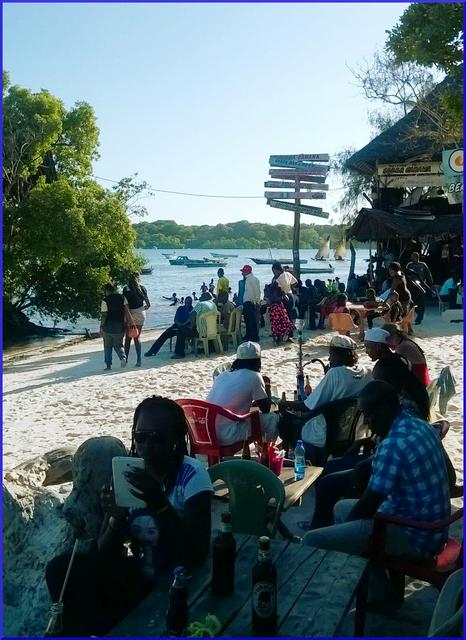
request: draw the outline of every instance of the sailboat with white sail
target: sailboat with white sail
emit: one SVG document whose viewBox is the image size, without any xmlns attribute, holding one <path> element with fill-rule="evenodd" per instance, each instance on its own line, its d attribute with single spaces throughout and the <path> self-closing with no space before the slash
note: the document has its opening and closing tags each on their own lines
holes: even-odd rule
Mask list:
<svg viewBox="0 0 466 640">
<path fill-rule="evenodd" d="M 326 240 L 322 242 L 321 246 L 320 247 L 315 256 L 314 260 L 325 261 L 329 259 L 330 251 L 330 236 L 327 236 Z"/>
<path fill-rule="evenodd" d="M 346 255 L 347 251 L 346 248 L 346 244 L 344 240 L 343 240 L 339 243 L 338 243 L 334 251 L 334 259 L 339 261 L 343 261 L 346 260 Z"/>
</svg>

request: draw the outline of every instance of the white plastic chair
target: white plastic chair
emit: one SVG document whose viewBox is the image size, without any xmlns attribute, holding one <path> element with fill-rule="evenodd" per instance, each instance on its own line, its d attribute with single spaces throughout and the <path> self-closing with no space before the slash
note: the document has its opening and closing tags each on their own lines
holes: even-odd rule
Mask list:
<svg viewBox="0 0 466 640">
<path fill-rule="evenodd" d="M 242 306 L 238 306 L 231 312 L 229 320 L 229 324 L 228 329 L 221 329 L 221 338 L 222 338 L 225 350 L 228 350 L 229 342 L 230 337 L 234 348 L 236 349 L 239 343 L 240 337 L 240 327 L 242 310 Z"/>
<path fill-rule="evenodd" d="M 446 581 L 439 595 L 432 617 L 428 633 L 428 637 L 464 637 L 463 632 L 463 611 L 464 573 L 463 569 L 459 569 L 450 575 Z"/>
<path fill-rule="evenodd" d="M 223 347 L 219 331 L 220 319 L 220 313 L 217 311 L 209 311 L 199 315 L 196 322 L 198 335 L 194 340 L 194 352 L 197 354 L 199 343 L 203 348 L 206 356 L 209 356 L 209 341 L 213 341 L 214 345 L 215 351 L 219 353 L 223 353 Z"/>
</svg>

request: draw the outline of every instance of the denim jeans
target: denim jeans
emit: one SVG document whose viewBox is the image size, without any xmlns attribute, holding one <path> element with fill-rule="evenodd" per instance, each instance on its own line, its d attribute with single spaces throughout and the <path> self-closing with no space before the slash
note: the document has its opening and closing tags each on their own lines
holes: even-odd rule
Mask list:
<svg viewBox="0 0 466 640">
<path fill-rule="evenodd" d="M 259 321 L 259 304 L 247 301 L 243 305 L 243 312 L 246 328 L 245 340 L 248 341 L 259 342 L 259 333 L 258 329 Z"/>
<path fill-rule="evenodd" d="M 112 350 L 114 349 L 117 355 L 120 360 L 126 359 L 123 344 L 124 333 L 120 333 L 116 334 L 110 333 L 103 331 L 104 353 L 104 360 L 107 367 L 112 367 Z"/>
</svg>

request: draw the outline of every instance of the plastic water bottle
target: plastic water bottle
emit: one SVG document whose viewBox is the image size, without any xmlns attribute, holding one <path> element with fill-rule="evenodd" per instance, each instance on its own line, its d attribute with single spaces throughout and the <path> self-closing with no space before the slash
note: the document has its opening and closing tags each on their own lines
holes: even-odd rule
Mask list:
<svg viewBox="0 0 466 640">
<path fill-rule="evenodd" d="M 296 446 L 294 453 L 294 464 L 295 480 L 303 480 L 305 473 L 305 451 L 304 446 L 302 440 L 298 440 Z"/>
</svg>

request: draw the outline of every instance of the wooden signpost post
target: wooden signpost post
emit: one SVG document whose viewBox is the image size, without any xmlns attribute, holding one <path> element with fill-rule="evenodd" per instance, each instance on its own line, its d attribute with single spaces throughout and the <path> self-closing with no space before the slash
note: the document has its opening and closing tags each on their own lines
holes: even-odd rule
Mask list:
<svg viewBox="0 0 466 640">
<path fill-rule="evenodd" d="M 289 188 L 293 191 L 265 191 L 264 195 L 269 206 L 294 212 L 293 245 L 292 251 L 293 255 L 293 268 L 297 279 L 300 275 L 299 240 L 300 236 L 300 213 L 328 219 L 329 215 L 320 208 L 301 204 L 302 199 L 325 199 L 328 185 L 324 184 L 330 166 L 316 163 L 329 162 L 329 154 L 298 154 L 294 155 L 272 155 L 269 159 L 269 165 L 280 169 L 269 169 L 269 177 L 281 179 L 276 181 L 266 181 L 263 185 L 267 188 Z M 294 198 L 294 203 L 282 201 Z"/>
</svg>

